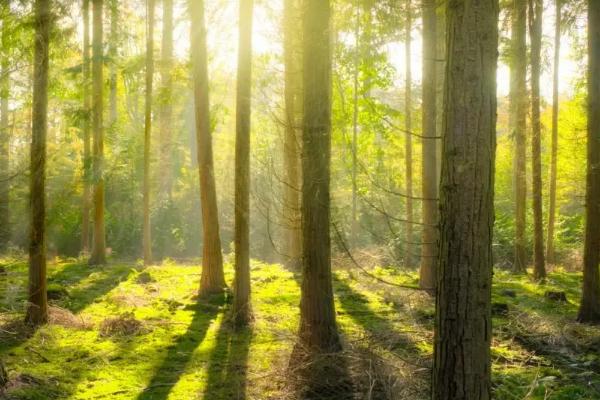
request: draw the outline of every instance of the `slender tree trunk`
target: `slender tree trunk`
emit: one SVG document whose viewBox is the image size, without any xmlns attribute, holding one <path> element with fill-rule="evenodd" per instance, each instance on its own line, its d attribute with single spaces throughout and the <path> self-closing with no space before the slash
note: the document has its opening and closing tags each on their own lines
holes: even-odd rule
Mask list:
<svg viewBox="0 0 600 400">
<path fill-rule="evenodd" d="M 562 0 L 556 0 L 556 17 L 555 26 L 554 57 L 553 90 L 552 129 L 551 157 L 549 195 L 548 224 L 546 254 L 547 262 L 551 264 L 555 264 L 554 233 L 555 229 L 556 207 L 557 166 L 558 140 L 558 123 L 559 101 L 559 76 L 560 54 L 561 22 L 561 12 Z"/>
<path fill-rule="evenodd" d="M 413 223 L 414 219 L 413 206 L 413 178 L 412 135 L 412 66 L 411 45 L 412 19 L 411 0 L 406 0 L 405 48 L 405 65 L 406 71 L 405 94 L 405 128 L 406 132 L 405 139 L 405 150 L 406 196 L 406 217 L 407 221 L 406 225 L 405 248 L 405 263 L 407 267 L 413 267 L 413 255 L 414 251 L 412 242 L 414 242 L 413 233 Z"/>
<path fill-rule="evenodd" d="M 438 233 L 436 226 L 438 221 L 437 211 L 438 207 L 437 197 L 438 195 L 437 168 L 436 101 L 436 42 L 437 38 L 436 27 L 436 0 L 422 0 L 423 38 L 423 76 L 422 80 L 423 102 L 422 129 L 423 133 L 422 154 L 422 205 L 423 209 L 422 252 L 420 272 L 420 287 L 427 290 L 435 289 L 436 281 L 437 247 Z"/>
<path fill-rule="evenodd" d="M 116 123 L 118 114 L 117 109 L 117 63 L 116 61 L 117 57 L 118 39 L 119 41 L 118 32 L 119 16 L 118 12 L 119 2 L 118 0 L 110 0 L 109 7 L 110 5 L 110 31 L 108 55 L 110 64 L 109 75 L 109 87 L 110 91 L 109 100 L 109 122 L 111 129 L 114 129 L 114 124 Z"/>
<path fill-rule="evenodd" d="M 93 141 L 93 154 L 94 210 L 94 241 L 89 265 L 106 264 L 105 247 L 104 195 L 104 144 L 103 121 L 103 11 L 103 0 L 92 0 L 93 10 L 92 67 L 92 97 L 91 101 Z"/>
<path fill-rule="evenodd" d="M 356 246 L 358 227 L 357 204 L 358 197 L 357 178 L 357 154 L 358 140 L 359 118 L 359 83 L 360 61 L 360 6 L 357 5 L 356 9 L 355 36 L 355 50 L 354 59 L 353 82 L 353 114 L 352 149 L 352 199 L 351 244 Z"/>
<path fill-rule="evenodd" d="M 35 19 L 33 98 L 30 183 L 31 219 L 29 253 L 29 293 L 26 320 L 29 324 L 37 325 L 47 322 L 48 315 L 46 271 L 45 182 L 46 152 L 47 122 L 48 94 L 49 45 L 51 17 L 50 12 L 50 0 L 36 0 L 34 7 Z"/>
<path fill-rule="evenodd" d="M 527 261 L 526 229 L 527 187 L 526 177 L 527 111 L 527 90 L 526 86 L 527 62 L 526 28 L 527 22 L 527 0 L 513 0 L 512 10 L 511 67 L 510 90 L 510 124 L 515 142 L 513 167 L 515 214 L 514 270 L 517 273 L 526 273 Z"/>
<path fill-rule="evenodd" d="M 303 66 L 304 112 L 302 166 L 303 170 L 302 204 L 303 254 L 303 278 L 301 286 L 301 314 L 299 336 L 302 347 L 317 352 L 331 352 L 339 350 L 341 346 L 336 325 L 332 286 L 330 236 L 330 168 L 331 146 L 331 89 L 330 4 L 329 0 L 305 0 L 303 6 Z"/>
<path fill-rule="evenodd" d="M 144 151 L 144 165 L 143 188 L 143 256 L 145 265 L 150 265 L 152 262 L 152 244 L 151 233 L 150 210 L 150 156 L 152 125 L 152 106 L 154 63 L 154 30 L 155 0 L 147 0 L 147 27 L 146 50 L 146 84 L 145 107 Z"/>
<path fill-rule="evenodd" d="M 444 3 L 437 2 L 436 21 L 436 131 L 442 140 L 443 130 L 444 87 L 445 83 L 446 48 L 446 7 Z M 436 147 L 437 160 L 436 161 L 437 165 L 436 174 L 437 172 L 436 180 L 438 187 L 438 195 L 441 173 L 441 168 L 442 150 L 441 141 L 439 141 Z"/>
<path fill-rule="evenodd" d="M 10 179 L 9 175 L 10 163 L 10 135 L 8 114 L 9 110 L 10 74 L 8 44 L 9 38 L 8 25 L 7 21 L 10 14 L 10 0 L 3 6 L 6 19 L 2 22 L 1 43 L 2 43 L 0 55 L 0 251 L 6 250 L 9 244 L 11 236 L 9 195 L 10 189 Z"/>
<path fill-rule="evenodd" d="M 195 103 L 195 111 L 198 154 L 199 176 L 203 226 L 203 264 L 200 287 L 200 296 L 222 291 L 225 285 L 219 228 L 217 200 L 214 173 L 212 146 L 212 135 L 210 125 L 208 72 L 204 10 L 204 0 L 191 1 L 191 48 Z"/>
<path fill-rule="evenodd" d="M 240 0 L 238 65 L 237 80 L 236 124 L 235 189 L 235 269 L 233 315 L 236 325 L 241 326 L 247 325 L 251 319 L 250 286 L 250 257 L 249 234 L 250 204 L 250 139 L 251 117 L 251 84 L 253 0 Z"/>
<path fill-rule="evenodd" d="M 82 211 L 82 252 L 85 256 L 89 253 L 90 243 L 90 220 L 91 196 L 90 183 L 91 179 L 90 175 L 91 159 L 90 128 L 90 95 L 89 91 L 90 85 L 90 39 L 89 31 L 90 27 L 89 14 L 89 0 L 83 0 L 82 12 L 83 14 L 83 80 L 82 84 L 83 106 L 84 114 L 82 130 L 83 138 L 83 188 Z"/>
<path fill-rule="evenodd" d="M 173 81 L 172 77 L 173 59 L 173 0 L 163 0 L 163 17 L 162 50 L 160 67 L 161 79 L 161 88 L 159 98 L 159 145 L 161 170 L 159 176 L 159 191 L 162 198 L 171 198 L 173 182 L 172 143 L 172 101 Z"/>
<path fill-rule="evenodd" d="M 496 139 L 496 81 L 499 1 L 456 1 L 447 9 L 448 39 L 448 53 L 445 93 L 440 227 L 441 231 L 439 273 L 437 290 L 433 385 L 432 398 L 436 400 L 486 400 L 491 398 L 491 370 L 490 353 L 491 335 L 492 238 L 494 218 L 494 170 Z"/>
<path fill-rule="evenodd" d="M 531 113 L 532 121 L 532 193 L 534 225 L 534 279 L 539 280 L 546 278 L 544 254 L 543 223 L 542 193 L 541 158 L 541 132 L 540 109 L 540 88 L 541 54 L 543 0 L 529 0 L 530 33 L 531 41 L 531 85 L 532 109 Z"/>
<path fill-rule="evenodd" d="M 579 322 L 594 323 L 600 323 L 600 276 L 599 269 L 600 255 L 598 249 L 598 243 L 600 243 L 600 2 L 593 0 L 587 0 L 588 12 L 588 48 L 589 54 L 587 83 L 588 87 L 588 132 L 587 153 L 586 212 L 583 284 L 582 297 L 578 317 Z"/>
<path fill-rule="evenodd" d="M 284 253 L 287 258 L 287 263 L 291 268 L 299 269 L 301 265 L 302 249 L 302 232 L 300 228 L 300 210 L 301 206 L 300 199 L 301 180 L 300 171 L 300 147 L 301 103 L 302 92 L 300 79 L 301 69 L 301 56 L 299 38 L 297 28 L 300 18 L 297 0 L 285 0 L 284 7 L 284 30 L 285 98 L 286 121 L 284 143 L 284 161 L 286 182 L 284 188 L 285 220 L 286 229 L 285 236 L 285 249 Z"/>
</svg>

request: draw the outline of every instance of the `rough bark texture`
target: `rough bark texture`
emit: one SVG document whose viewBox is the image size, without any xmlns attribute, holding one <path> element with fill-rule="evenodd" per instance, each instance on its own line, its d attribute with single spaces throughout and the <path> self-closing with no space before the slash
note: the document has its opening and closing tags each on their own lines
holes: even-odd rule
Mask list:
<svg viewBox="0 0 600 400">
<path fill-rule="evenodd" d="M 438 231 L 435 226 L 438 221 L 438 204 L 437 200 L 438 192 L 437 169 L 436 108 L 436 42 L 437 38 L 436 25 L 436 0 L 422 0 L 423 42 L 423 71 L 422 88 L 423 94 L 422 133 L 423 137 L 422 150 L 422 223 L 423 221 L 420 274 L 420 287 L 424 289 L 435 289 L 436 283 L 436 272 Z"/>
<path fill-rule="evenodd" d="M 491 398 L 491 378 L 490 347 L 492 334 L 491 325 L 492 241 L 494 215 L 494 170 L 496 139 L 496 76 L 499 8 L 497 0 L 452 1 L 447 11 L 448 55 L 445 94 L 440 227 L 440 255 L 436 307 L 436 317 L 432 398 L 438 400 L 485 400 Z"/>
<path fill-rule="evenodd" d="M 303 6 L 303 70 L 304 108 L 302 164 L 303 176 L 302 199 L 303 261 L 303 278 L 301 286 L 301 316 L 299 334 L 300 342 L 304 348 L 317 352 L 330 352 L 339 350 L 341 347 L 336 325 L 332 286 L 330 236 L 330 169 L 331 147 L 331 61 L 330 34 L 330 2 L 326 0 L 305 0 Z"/>
<path fill-rule="evenodd" d="M 219 228 L 217 199 L 214 175 L 212 144 L 212 135 L 210 125 L 208 71 L 206 41 L 206 31 L 204 17 L 204 1 L 191 1 L 191 46 L 194 87 L 197 144 L 200 190 L 203 226 L 203 245 L 202 272 L 200 286 L 200 295 L 206 295 L 222 291 L 225 285 Z"/>
<path fill-rule="evenodd" d="M 546 252 L 546 258 L 548 263 L 555 264 L 554 233 L 555 229 L 556 207 L 557 166 L 558 140 L 558 123 L 559 101 L 559 76 L 560 54 L 561 20 L 561 12 L 562 0 L 556 0 L 555 6 L 556 10 L 554 50 L 553 94 L 552 121 L 552 133 L 551 156 L 549 191 L 548 218 L 548 224 Z"/>
<path fill-rule="evenodd" d="M 600 278 L 599 269 L 600 255 L 598 249 L 598 243 L 600 243 L 600 2 L 593 0 L 588 0 L 588 45 L 589 57 L 587 82 L 588 88 L 588 136 L 587 151 L 588 157 L 586 191 L 586 215 L 584 257 L 584 270 L 582 298 L 578 316 L 579 322 L 600 323 Z"/>
<path fill-rule="evenodd" d="M 48 91 L 49 43 L 51 18 L 49 0 L 36 0 L 34 7 L 35 17 L 34 61 L 31 156 L 30 177 L 31 217 L 29 255 L 29 291 L 26 321 L 31 324 L 36 325 L 47 322 L 48 314 L 46 271 L 45 184 Z"/>
<path fill-rule="evenodd" d="M 302 244 L 301 217 L 300 213 L 301 203 L 300 192 L 301 188 L 300 153 L 301 149 L 300 138 L 302 109 L 301 68 L 301 46 L 297 27 L 300 21 L 298 0 L 285 0 L 284 7 L 284 52 L 285 74 L 285 86 L 284 90 L 286 119 L 284 142 L 284 163 L 286 180 L 284 186 L 285 222 L 285 240 L 284 254 L 287 259 L 287 266 L 298 270 L 301 266 Z"/>
<path fill-rule="evenodd" d="M 251 318 L 250 289 L 250 257 L 249 234 L 250 204 L 250 138 L 251 116 L 251 73 L 252 51 L 252 20 L 253 0 L 240 0 L 238 66 L 237 81 L 236 125 L 235 172 L 235 266 L 233 318 L 237 326 L 247 325 Z"/>
<path fill-rule="evenodd" d="M 10 189 L 10 140 L 9 121 L 8 117 L 9 109 L 10 75 L 8 46 L 9 34 L 6 19 L 2 24 L 0 61 L 0 251 L 6 250 L 11 238 L 10 219 L 9 193 Z M 10 13 L 10 1 L 2 7 L 4 8 L 2 11 L 7 17 Z"/>
<path fill-rule="evenodd" d="M 92 0 L 93 8 L 92 72 L 92 120 L 93 142 L 93 154 L 94 210 L 94 241 L 89 264 L 93 265 L 106 263 L 105 248 L 104 191 L 104 144 L 103 121 L 103 24 L 103 0 Z"/>
<path fill-rule="evenodd" d="M 148 265 L 152 263 L 152 246 L 151 233 L 150 210 L 150 158 L 152 123 L 152 106 L 154 63 L 154 30 L 155 0 L 147 0 L 147 27 L 146 50 L 146 78 L 145 109 L 144 149 L 143 197 L 143 254 L 144 264 Z"/>
<path fill-rule="evenodd" d="M 526 30 L 527 20 L 527 0 L 513 0 L 512 4 L 511 55 L 510 96 L 510 125 L 514 139 L 513 175 L 515 212 L 514 271 L 518 273 L 526 273 L 527 261 L 526 228 L 527 191 L 526 172 L 526 157 L 527 135 L 526 131 L 527 107 L 527 90 L 526 86 L 527 60 Z"/>
<path fill-rule="evenodd" d="M 161 170 L 159 174 L 159 194 L 162 199 L 171 197 L 173 183 L 172 140 L 171 132 L 172 128 L 172 99 L 173 81 L 172 77 L 173 57 L 173 0 L 163 0 L 163 19 L 161 60 L 160 65 L 161 85 L 158 102 L 159 110 L 159 146 Z"/>
<path fill-rule="evenodd" d="M 91 178 L 90 174 L 91 160 L 90 125 L 90 95 L 89 91 L 90 85 L 90 39 L 89 30 L 90 26 L 89 15 L 89 0 L 83 0 L 82 12 L 83 14 L 83 75 L 82 90 L 84 115 L 82 128 L 83 142 L 83 187 L 82 210 L 82 218 L 81 249 L 83 254 L 88 254 L 90 247 L 90 219 L 91 197 L 91 187 L 90 189 Z"/>
<path fill-rule="evenodd" d="M 413 178 L 412 135 L 412 89 L 411 42 L 412 25 L 411 4 L 411 0 L 406 0 L 405 48 L 405 125 L 406 134 L 405 137 L 405 154 L 406 204 L 406 219 L 407 221 L 405 231 L 405 263 L 406 267 L 413 267 L 414 251 L 413 225 L 411 221 L 414 221 L 413 202 L 412 198 L 413 194 Z"/>
<path fill-rule="evenodd" d="M 533 275 L 535 280 L 540 280 L 546 278 L 544 249 L 543 226 L 542 179 L 541 172 L 541 131 L 540 108 L 540 84 L 541 62 L 542 20 L 543 7 L 542 0 L 529 0 L 529 26 L 531 45 L 531 99 L 532 137 L 531 141 L 532 149 L 532 197 L 534 228 L 534 268 Z"/>
</svg>

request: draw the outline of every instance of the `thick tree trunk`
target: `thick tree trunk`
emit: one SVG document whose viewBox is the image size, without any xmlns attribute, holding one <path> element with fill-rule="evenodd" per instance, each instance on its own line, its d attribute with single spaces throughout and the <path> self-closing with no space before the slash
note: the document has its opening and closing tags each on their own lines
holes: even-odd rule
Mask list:
<svg viewBox="0 0 600 400">
<path fill-rule="evenodd" d="M 82 90 L 84 115 L 82 128 L 83 142 L 83 187 L 82 210 L 82 217 L 81 250 L 84 255 L 89 254 L 90 242 L 90 224 L 91 192 L 90 187 L 91 179 L 90 175 L 91 161 L 90 126 L 90 95 L 89 91 L 90 87 L 90 39 L 89 31 L 90 27 L 89 14 L 89 0 L 83 0 L 82 12 L 83 14 L 83 75 Z"/>
<path fill-rule="evenodd" d="M 541 62 L 542 19 L 543 7 L 542 0 L 529 0 L 529 7 L 531 50 L 531 95 L 532 107 L 531 111 L 532 125 L 532 196 L 534 227 L 534 279 L 541 280 L 546 277 L 544 253 L 543 224 L 542 186 L 541 165 L 541 131 L 540 108 L 540 84 Z"/>
<path fill-rule="evenodd" d="M 30 183 L 31 219 L 29 253 L 29 291 L 26 321 L 31 324 L 36 325 L 47 322 L 48 315 L 46 271 L 45 184 L 48 90 L 49 44 L 51 19 L 50 10 L 50 0 L 36 0 L 34 8 L 35 16 L 34 61 L 32 124 Z"/>
<path fill-rule="evenodd" d="M 304 112 L 302 166 L 303 170 L 302 203 L 303 257 L 303 278 L 301 286 L 301 316 L 299 334 L 300 342 L 303 348 L 316 352 L 330 352 L 339 350 L 341 346 L 337 330 L 332 287 L 330 235 L 330 168 L 331 146 L 331 78 L 330 17 L 331 10 L 329 0 L 305 0 L 303 12 L 303 66 Z"/>
<path fill-rule="evenodd" d="M 599 269 L 600 255 L 598 249 L 598 243 L 600 243 L 600 2 L 593 0 L 588 0 L 588 47 L 589 55 L 587 83 L 588 87 L 588 134 L 587 153 L 588 157 L 586 191 L 586 217 L 585 232 L 583 286 L 582 297 L 578 317 L 579 322 L 600 323 L 600 278 Z"/>
<path fill-rule="evenodd" d="M 161 169 L 159 176 L 159 193 L 162 199 L 171 198 L 173 182 L 172 141 L 172 99 L 173 81 L 172 77 L 173 57 L 173 0 L 163 0 L 163 19 L 162 42 L 162 50 L 160 67 L 161 79 L 161 87 L 158 101 L 159 109 L 159 154 Z"/>
<path fill-rule="evenodd" d="M 118 0 L 110 0 L 109 4 L 110 10 L 110 28 L 109 47 L 108 52 L 110 66 L 109 73 L 109 87 L 110 91 L 109 98 L 109 120 L 110 128 L 114 130 L 114 124 L 116 123 L 118 114 L 117 107 L 117 62 L 116 64 L 118 43 L 119 39 L 118 34 L 118 26 L 119 22 L 118 15 Z"/>
<path fill-rule="evenodd" d="M 548 225 L 546 253 L 547 262 L 551 264 L 555 264 L 554 233 L 555 229 L 556 207 L 557 168 L 558 138 L 558 123 L 559 101 L 559 76 L 560 54 L 561 22 L 561 12 L 562 0 L 556 0 L 555 6 L 556 10 L 555 30 L 554 51 L 553 93 L 552 124 L 551 164 L 550 169 L 549 195 L 548 218 Z"/>
<path fill-rule="evenodd" d="M 448 57 L 446 71 L 442 173 L 441 187 L 440 242 L 440 256 L 436 306 L 436 317 L 432 398 L 436 400 L 486 400 L 491 398 L 491 372 L 490 353 L 491 335 L 492 238 L 494 218 L 494 170 L 496 139 L 496 83 L 499 1 L 464 1 L 454 1 L 447 11 L 448 37 Z"/>
<path fill-rule="evenodd" d="M 436 0 L 422 0 L 423 42 L 423 77 L 422 81 L 423 101 L 422 128 L 423 133 L 422 154 L 422 222 L 423 220 L 420 275 L 420 287 L 427 290 L 435 289 L 436 281 L 437 247 L 438 233 L 436 226 L 438 221 L 438 204 L 437 200 L 438 192 L 437 172 L 436 103 L 436 42 L 437 38 L 436 25 Z"/>
<path fill-rule="evenodd" d="M 526 86 L 527 60 L 526 30 L 527 22 L 527 0 L 513 0 L 512 6 L 511 53 L 510 98 L 510 123 L 515 145 L 514 149 L 513 172 L 515 212 L 514 273 L 526 273 L 527 261 L 526 228 L 527 189 L 526 174 L 526 157 L 527 135 L 526 131 L 527 107 L 527 90 Z"/>
<path fill-rule="evenodd" d="M 299 269 L 301 265 L 302 249 L 302 238 L 300 209 L 301 205 L 300 200 L 301 181 L 300 170 L 300 130 L 302 113 L 301 108 L 302 97 L 301 80 L 301 56 L 299 38 L 297 27 L 300 20 L 298 0 L 285 0 L 284 7 L 284 52 L 285 74 L 285 86 L 284 90 L 286 119 L 284 142 L 284 156 L 285 178 L 284 191 L 285 239 L 284 254 L 287 259 L 287 265 L 294 269 Z"/>
<path fill-rule="evenodd" d="M 407 219 L 405 234 L 405 261 L 406 267 L 413 267 L 414 252 L 413 223 L 414 219 L 413 204 L 413 178 L 412 135 L 412 84 L 411 47 L 412 19 L 411 0 L 406 0 L 405 48 L 405 71 L 406 75 L 405 86 L 405 154 L 406 204 L 406 221 Z"/>
<path fill-rule="evenodd" d="M 10 136 L 8 115 L 9 111 L 10 75 L 8 46 L 9 36 L 7 22 L 8 16 L 2 24 L 1 43 L 2 43 L 0 55 L 0 251 L 6 250 L 11 238 L 9 195 L 10 189 L 10 178 L 9 174 L 10 164 Z M 10 14 L 10 1 L 7 1 L 2 10 L 7 16 Z"/>
<path fill-rule="evenodd" d="M 200 287 L 200 296 L 222 291 L 225 285 L 219 228 L 217 199 L 214 174 L 209 104 L 208 65 L 206 42 L 206 33 L 204 13 L 204 0 L 191 1 L 191 47 L 195 102 L 195 110 L 199 175 L 203 227 L 203 264 Z"/>
<path fill-rule="evenodd" d="M 103 0 L 92 0 L 93 10 L 92 67 L 92 102 L 91 106 L 92 116 L 93 146 L 93 157 L 94 207 L 94 241 L 91 256 L 89 261 L 89 265 L 106 264 L 105 247 L 104 194 L 104 144 L 103 121 L 103 20 Z"/>
<path fill-rule="evenodd" d="M 250 203 L 250 138 L 251 116 L 251 73 L 252 51 L 252 22 L 253 0 L 240 0 L 239 34 L 236 117 L 235 180 L 235 269 L 233 315 L 236 325 L 241 326 L 247 325 L 251 318 L 250 288 L 250 258 L 249 235 Z"/>
<path fill-rule="evenodd" d="M 150 265 L 152 262 L 152 247 L 151 232 L 150 209 L 150 158 L 152 123 L 152 106 L 154 63 L 154 30 L 155 0 L 147 0 L 147 27 L 146 50 L 146 82 L 145 105 L 144 153 L 143 195 L 143 253 L 144 265 Z"/>
</svg>

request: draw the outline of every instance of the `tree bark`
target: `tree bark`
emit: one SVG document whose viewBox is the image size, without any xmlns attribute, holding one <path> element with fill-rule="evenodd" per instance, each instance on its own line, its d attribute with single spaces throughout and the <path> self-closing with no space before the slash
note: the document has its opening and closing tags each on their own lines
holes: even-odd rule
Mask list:
<svg viewBox="0 0 600 400">
<path fill-rule="evenodd" d="M 46 226 L 45 182 L 48 95 L 49 46 L 51 21 L 50 0 L 36 0 L 34 7 L 35 17 L 34 62 L 31 153 L 30 184 L 31 218 L 29 253 L 29 289 L 28 304 L 26 314 L 26 322 L 35 326 L 47 322 L 48 316 L 46 271 Z"/>
<path fill-rule="evenodd" d="M 600 276 L 599 269 L 600 255 L 598 249 L 598 243 L 600 243 L 600 3 L 595 0 L 588 0 L 588 50 L 589 54 L 587 83 L 588 87 L 588 131 L 587 154 L 588 158 L 586 184 L 586 214 L 584 256 L 583 286 L 581 303 L 578 316 L 579 322 L 594 323 L 600 323 Z"/>
<path fill-rule="evenodd" d="M 330 168 L 331 146 L 331 91 L 330 4 L 329 0 L 305 0 L 303 6 L 303 99 L 304 109 L 302 167 L 303 171 L 302 202 L 303 258 L 303 278 L 301 286 L 301 294 L 299 339 L 303 348 L 315 352 L 333 352 L 341 349 L 336 322 L 332 287 L 330 233 Z"/>
<path fill-rule="evenodd" d="M 146 83 L 145 106 L 144 152 L 143 198 L 143 253 L 144 265 L 150 265 L 152 262 L 152 245 L 151 232 L 150 209 L 150 158 L 152 123 L 152 106 L 154 63 L 154 30 L 155 0 L 147 0 L 147 27 L 146 50 Z"/>
<path fill-rule="evenodd" d="M 541 62 L 542 19 L 543 7 L 542 0 L 529 0 L 529 14 L 531 49 L 531 93 L 532 109 L 531 113 L 532 123 L 532 196 L 534 227 L 534 279 L 541 280 L 546 277 L 544 250 L 543 225 L 542 187 L 541 164 L 541 132 L 540 109 L 540 84 Z"/>
<path fill-rule="evenodd" d="M 103 121 L 103 7 L 103 0 L 92 0 L 93 10 L 92 67 L 92 102 L 91 106 L 92 114 L 93 148 L 94 215 L 94 242 L 89 264 L 91 265 L 106 264 L 105 247 L 104 192 L 104 144 Z"/>
<path fill-rule="evenodd" d="M 10 79 L 9 50 L 9 38 L 8 17 L 10 14 L 10 1 L 3 6 L 4 9 L 5 19 L 2 23 L 1 41 L 2 45 L 2 50 L 0 54 L 0 251 L 6 250 L 9 244 L 11 237 L 10 214 L 10 201 L 9 197 L 10 191 L 10 136 L 8 115 L 9 111 Z"/>
<path fill-rule="evenodd" d="M 301 53 L 297 26 L 300 21 L 298 0 L 285 0 L 284 7 L 284 47 L 285 81 L 284 95 L 286 119 L 284 146 L 285 185 L 284 189 L 285 219 L 285 248 L 284 253 L 287 259 L 287 265 L 294 269 L 299 269 L 301 265 L 302 249 L 302 232 L 300 228 L 301 220 L 300 210 L 301 206 L 300 192 L 301 188 L 300 163 L 300 131 L 302 111 L 301 102 L 302 91 L 300 79 L 301 69 Z"/>
<path fill-rule="evenodd" d="M 496 81 L 499 1 L 477 1 L 457 0 L 447 10 L 448 56 L 446 70 L 440 221 L 440 255 L 436 307 L 433 385 L 432 398 L 436 400 L 486 400 L 491 398 L 491 372 L 490 353 L 491 335 L 492 240 L 494 217 L 494 170 L 496 139 Z"/>
<path fill-rule="evenodd" d="M 250 138 L 251 118 L 252 24 L 253 0 L 241 0 L 240 4 L 237 85 L 236 121 L 235 176 L 235 268 L 233 318 L 237 326 L 245 326 L 251 321 L 250 284 L 250 258 L 249 235 L 250 203 Z"/>
<path fill-rule="evenodd" d="M 527 195 L 526 169 L 527 123 L 527 90 L 526 86 L 527 62 L 526 28 L 527 22 L 527 0 L 513 0 L 512 8 L 511 51 L 510 100 L 510 123 L 515 145 L 514 150 L 513 171 L 515 214 L 514 273 L 526 273 L 527 261 L 526 221 Z"/>
<path fill-rule="evenodd" d="M 423 70 L 422 87 L 423 95 L 422 129 L 423 133 L 422 152 L 422 219 L 423 223 L 422 236 L 420 278 L 420 287 L 429 290 L 436 289 L 436 272 L 438 232 L 436 227 L 438 220 L 438 203 L 436 199 L 438 195 L 437 168 L 436 93 L 437 76 L 436 71 L 436 43 L 437 39 L 436 14 L 436 0 L 422 0 L 423 48 Z"/>
<path fill-rule="evenodd" d="M 549 191 L 548 224 L 546 255 L 547 262 L 551 264 L 555 264 L 554 233 L 555 229 L 556 207 L 557 168 L 558 138 L 558 124 L 559 102 L 559 77 L 560 55 L 561 23 L 561 12 L 562 0 L 556 0 L 555 6 L 556 10 L 554 50 L 553 94 L 552 121 L 552 133 L 551 156 Z"/>
<path fill-rule="evenodd" d="M 82 229 L 81 238 L 82 252 L 85 256 L 89 253 L 90 243 L 90 220 L 91 196 L 90 183 L 91 179 L 90 175 L 91 161 L 90 126 L 90 95 L 89 91 L 90 87 L 90 39 L 89 31 L 90 27 L 89 14 L 89 0 L 83 0 L 82 10 L 83 16 L 83 78 L 82 87 L 83 107 L 84 115 L 82 128 L 83 142 L 83 187 L 82 210 Z"/>
<path fill-rule="evenodd" d="M 412 84 L 411 47 L 412 19 L 411 0 L 406 0 L 405 48 L 405 71 L 406 75 L 405 86 L 405 128 L 406 132 L 405 139 L 405 154 L 406 204 L 406 215 L 405 256 L 405 263 L 408 268 L 413 267 L 413 255 L 414 251 L 412 242 L 414 242 L 413 233 L 413 226 L 414 216 L 412 195 L 413 197 L 413 175 L 412 166 L 413 162 L 412 151 Z"/>
<path fill-rule="evenodd" d="M 195 104 L 195 110 L 198 156 L 199 176 L 203 226 L 203 264 L 200 287 L 200 296 L 221 292 L 225 286 L 219 227 L 217 199 L 214 174 L 212 147 L 212 136 L 210 124 L 208 72 L 204 10 L 204 0 L 191 1 L 191 46 Z"/>
<path fill-rule="evenodd" d="M 163 0 L 163 18 L 162 41 L 162 50 L 160 67 L 161 79 L 161 88 L 159 96 L 159 145 L 161 170 L 159 174 L 159 192 L 161 197 L 170 199 L 173 185 L 172 138 L 171 132 L 172 128 L 172 99 L 173 81 L 172 77 L 173 59 L 173 0 Z"/>
</svg>

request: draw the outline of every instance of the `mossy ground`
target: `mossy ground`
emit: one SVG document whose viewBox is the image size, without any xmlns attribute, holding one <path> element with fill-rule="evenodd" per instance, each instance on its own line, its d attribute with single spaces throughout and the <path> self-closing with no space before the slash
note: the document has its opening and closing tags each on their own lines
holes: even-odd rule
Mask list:
<svg viewBox="0 0 600 400">
<path fill-rule="evenodd" d="M 252 262 L 254 325 L 245 330 L 235 332 L 227 322 L 228 295 L 198 301 L 195 296 L 201 267 L 168 262 L 145 268 L 132 264 L 114 263 L 104 267 L 90 267 L 78 261 L 50 263 L 49 278 L 52 295 L 51 323 L 33 331 L 22 325 L 27 270 L 25 262 L 5 260 L 6 273 L 0 277 L 0 354 L 9 372 L 11 384 L 1 397 L 16 399 L 258 399 L 282 399 L 294 397 L 289 388 L 288 361 L 293 346 L 298 317 L 299 291 L 297 275 L 278 266 Z M 493 301 L 508 304 L 508 314 L 494 318 L 493 366 L 495 399 L 600 399 L 600 329 L 575 323 L 581 275 L 555 270 L 544 285 L 533 284 L 527 277 L 496 272 Z M 433 300 L 425 293 L 386 285 L 351 270 L 335 271 L 334 283 L 339 326 L 343 336 L 348 372 L 353 379 L 355 398 L 392 399 L 427 399 L 428 395 L 433 333 Z M 404 284 L 416 284 L 416 273 L 399 273 L 394 268 L 374 268 L 373 273 L 388 280 Z M 546 290 L 566 291 L 568 303 L 559 303 L 543 298 Z M 226 266 L 227 279 L 231 283 L 232 267 Z"/>
</svg>

